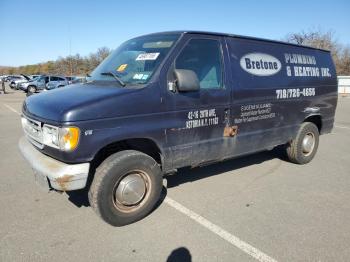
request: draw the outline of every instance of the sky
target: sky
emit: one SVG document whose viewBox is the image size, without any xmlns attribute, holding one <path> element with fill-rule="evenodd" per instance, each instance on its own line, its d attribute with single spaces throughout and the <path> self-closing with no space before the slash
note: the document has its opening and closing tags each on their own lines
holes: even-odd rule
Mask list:
<svg viewBox="0 0 350 262">
<path fill-rule="evenodd" d="M 165 1 L 167 0 L 118 1 L 60 0 L 56 1 L 46 0 L 0 0 L 0 66 L 15 66 L 40 63 L 77 53 L 84 56 L 104 46 L 113 49 L 130 38 L 149 33 L 173 30 L 199 30 L 221 32 L 280 40 L 289 33 L 312 29 L 333 30 L 337 39 L 341 44 L 350 45 L 350 0 L 317 0 L 296 0 L 292 1 L 274 0 L 255 1 L 251 0 L 201 0 L 195 1 L 185 0 Z"/>
</svg>

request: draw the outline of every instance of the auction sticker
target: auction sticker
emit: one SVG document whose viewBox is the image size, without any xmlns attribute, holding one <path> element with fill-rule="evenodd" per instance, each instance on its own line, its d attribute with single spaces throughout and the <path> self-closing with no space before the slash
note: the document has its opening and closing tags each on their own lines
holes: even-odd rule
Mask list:
<svg viewBox="0 0 350 262">
<path fill-rule="evenodd" d="M 122 72 L 127 68 L 128 64 L 123 64 L 119 66 L 116 71 L 121 72 Z"/>
<path fill-rule="evenodd" d="M 147 53 L 139 54 L 136 59 L 136 61 L 149 60 L 156 60 L 160 53 L 159 52 L 157 53 Z"/>
</svg>

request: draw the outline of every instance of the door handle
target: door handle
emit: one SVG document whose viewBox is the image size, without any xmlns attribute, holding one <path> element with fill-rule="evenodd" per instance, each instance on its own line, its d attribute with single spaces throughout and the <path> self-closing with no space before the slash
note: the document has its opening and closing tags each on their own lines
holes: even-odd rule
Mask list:
<svg viewBox="0 0 350 262">
<path fill-rule="evenodd" d="M 227 107 L 224 111 L 224 121 L 226 125 L 229 125 L 230 121 L 230 109 L 228 108 Z"/>
<path fill-rule="evenodd" d="M 305 108 L 303 112 L 306 113 L 316 113 L 320 111 L 320 108 L 318 107 L 309 107 Z"/>
</svg>

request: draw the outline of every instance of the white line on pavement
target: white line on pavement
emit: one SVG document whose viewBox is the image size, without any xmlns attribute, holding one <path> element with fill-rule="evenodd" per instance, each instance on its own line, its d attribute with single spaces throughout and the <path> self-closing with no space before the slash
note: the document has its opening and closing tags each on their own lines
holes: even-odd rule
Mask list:
<svg viewBox="0 0 350 262">
<path fill-rule="evenodd" d="M 350 127 L 341 126 L 335 125 L 336 128 L 347 129 L 349 129 L 350 131 Z"/>
<path fill-rule="evenodd" d="M 264 262 L 275 262 L 277 261 L 256 248 L 245 242 L 216 225 L 206 219 L 198 214 L 190 210 L 174 200 L 168 197 L 164 198 L 164 202 L 178 211 L 182 213 L 201 225 L 225 240 L 241 250 L 259 261 Z"/>
<path fill-rule="evenodd" d="M 19 112 L 12 107 L 6 104 L 3 105 L 8 108 L 10 110 L 19 115 L 21 115 Z"/>
</svg>

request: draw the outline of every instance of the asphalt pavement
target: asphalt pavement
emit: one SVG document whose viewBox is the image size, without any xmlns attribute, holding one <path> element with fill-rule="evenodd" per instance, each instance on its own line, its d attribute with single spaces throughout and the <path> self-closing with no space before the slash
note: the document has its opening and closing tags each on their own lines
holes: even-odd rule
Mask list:
<svg viewBox="0 0 350 262">
<path fill-rule="evenodd" d="M 350 261 L 350 97 L 339 97 L 335 127 L 332 134 L 321 136 L 318 152 L 311 163 L 301 166 L 286 162 L 276 150 L 256 154 L 200 168 L 183 169 L 168 178 L 159 206 L 146 218 L 134 224 L 118 228 L 110 226 L 98 218 L 90 208 L 84 192 L 74 192 L 69 194 L 43 191 L 35 184 L 32 170 L 20 155 L 17 144 L 22 134 L 20 119 L 21 105 L 26 96 L 21 91 L 11 91 L 6 96 L 0 93 L 0 261 L 198 261 Z"/>
</svg>

